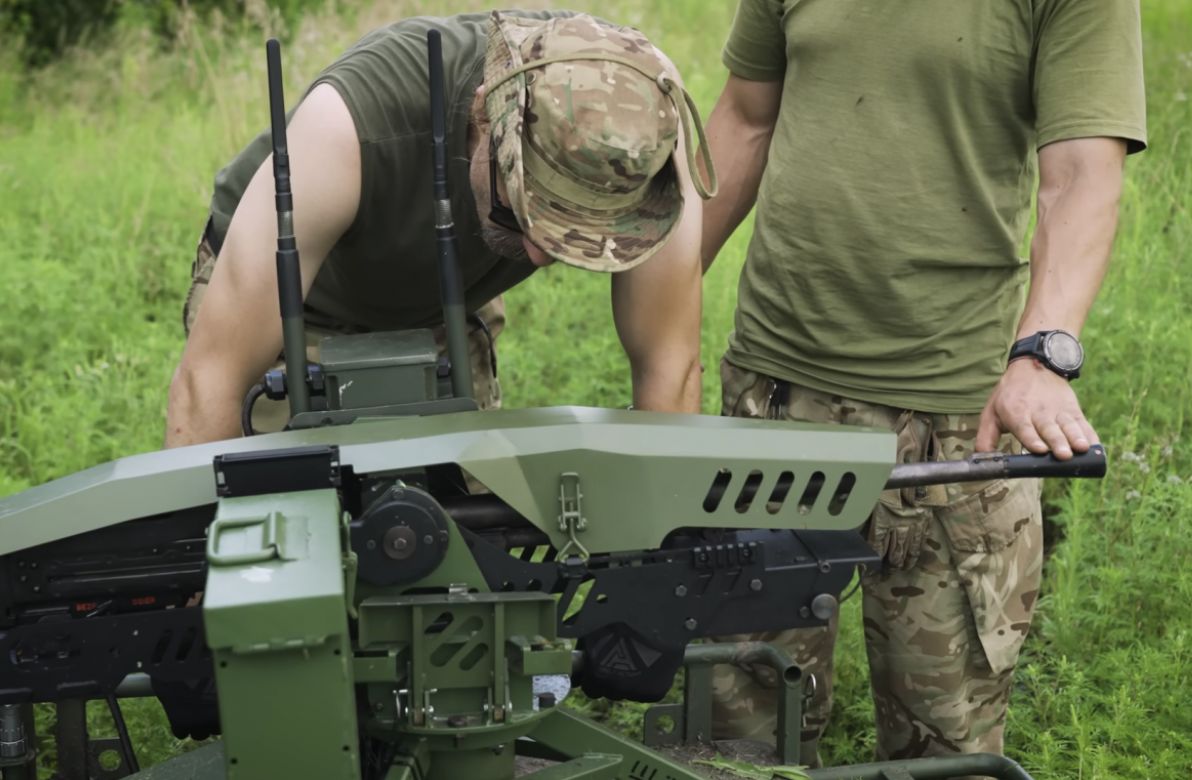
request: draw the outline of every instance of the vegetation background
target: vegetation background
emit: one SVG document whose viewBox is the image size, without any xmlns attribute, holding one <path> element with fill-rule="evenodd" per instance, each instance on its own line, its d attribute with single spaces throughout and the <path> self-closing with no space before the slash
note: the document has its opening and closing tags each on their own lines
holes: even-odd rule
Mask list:
<svg viewBox="0 0 1192 780">
<path fill-rule="evenodd" d="M 0 398 L 0 496 L 104 461 L 160 446 L 168 381 L 182 346 L 180 308 L 215 172 L 268 122 L 262 43 L 267 33 L 284 35 L 290 102 L 318 70 L 365 31 L 403 16 L 482 9 L 477 0 L 363 2 L 196 0 L 180 13 L 175 0 L 101 0 L 102 32 L 74 30 L 38 39 L 36 14 L 88 5 L 70 0 L 0 0 Z M 1192 1 L 1143 0 L 1151 147 L 1130 162 L 1113 265 L 1084 333 L 1089 362 L 1078 392 L 1111 454 L 1111 472 L 1103 482 L 1051 483 L 1045 496 L 1053 534 L 1039 611 L 1013 691 L 1007 750 L 1039 778 L 1188 778 L 1192 773 L 1192 453 L 1189 440 L 1192 350 L 1192 218 Z M 562 404 L 623 406 L 629 397 L 627 371 L 611 326 L 605 278 L 551 267 L 509 295 L 511 327 L 502 340 L 502 376 L 509 407 Z M 717 56 L 736 4 L 695 0 L 575 0 L 568 5 L 639 27 L 675 59 L 705 116 L 726 76 Z M 857 604 L 844 609 L 837 712 L 826 739 L 826 758 L 835 763 L 866 760 L 873 745 Z M 717 360 L 726 344 L 749 227 L 743 224 L 705 280 L 705 411 L 718 412 Z M 179 751 L 154 705 L 132 708 L 143 762 Z M 634 710 L 589 704 L 622 728 L 635 729 Z"/>
</svg>

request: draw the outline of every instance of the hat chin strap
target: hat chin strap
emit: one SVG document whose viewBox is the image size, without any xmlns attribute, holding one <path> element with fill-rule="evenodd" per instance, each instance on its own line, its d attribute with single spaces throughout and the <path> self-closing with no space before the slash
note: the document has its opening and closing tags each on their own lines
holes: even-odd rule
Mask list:
<svg viewBox="0 0 1192 780">
<path fill-rule="evenodd" d="M 693 185 L 701 198 L 705 200 L 715 196 L 718 190 L 718 181 L 702 122 L 693 99 L 687 91 L 663 71 L 652 73 L 630 59 L 607 53 L 594 53 L 590 54 L 563 55 L 535 60 L 518 66 L 483 86 L 484 94 L 488 95 L 505 82 L 528 71 L 556 63 L 580 61 L 608 61 L 631 68 L 655 82 L 661 92 L 669 98 L 676 110 L 684 130 L 686 158 Z M 697 149 L 704 164 L 707 175 L 707 183 L 697 166 L 695 157 Z M 691 132 L 693 123 L 698 140 L 698 148 Z M 681 96 L 681 101 L 675 94 L 676 87 Z"/>
</svg>

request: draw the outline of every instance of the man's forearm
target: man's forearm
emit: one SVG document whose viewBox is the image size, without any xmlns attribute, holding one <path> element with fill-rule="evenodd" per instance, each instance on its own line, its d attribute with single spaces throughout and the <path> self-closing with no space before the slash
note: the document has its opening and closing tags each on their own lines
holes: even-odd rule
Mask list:
<svg viewBox="0 0 1192 780">
<path fill-rule="evenodd" d="M 1124 146 L 1116 139 L 1092 138 L 1060 143 L 1058 149 L 1045 148 L 1041 155 L 1041 180 L 1038 199 L 1038 223 L 1031 247 L 1031 281 L 1028 301 L 1018 327 L 1018 337 L 1057 327 L 1079 335 L 1106 272 L 1115 233 L 1121 187 Z"/>
<path fill-rule="evenodd" d="M 1042 330 L 1063 329 L 1078 335 L 1104 277 L 1115 231 L 1125 145 L 1120 140 L 1107 138 L 1091 138 L 1057 142 L 1040 151 L 1039 217 L 1031 252 L 1031 288 L 1026 308 L 1018 326 L 1019 338 Z M 1010 432 L 1029 450 L 1036 453 L 1050 452 L 1063 461 L 1098 441 L 1097 433 L 1085 416 L 1069 382 L 1034 360 L 1023 359 L 1010 362 L 982 412 L 976 443 L 977 451 L 994 450 L 1001 432 Z"/>
<path fill-rule="evenodd" d="M 708 269 L 728 238 L 753 207 L 767 160 L 780 94 L 780 83 L 747 82 L 731 76 L 729 82 L 709 117 L 707 133 L 710 151 L 719 177 L 719 193 L 704 206 L 701 260 L 704 272 Z"/>
</svg>

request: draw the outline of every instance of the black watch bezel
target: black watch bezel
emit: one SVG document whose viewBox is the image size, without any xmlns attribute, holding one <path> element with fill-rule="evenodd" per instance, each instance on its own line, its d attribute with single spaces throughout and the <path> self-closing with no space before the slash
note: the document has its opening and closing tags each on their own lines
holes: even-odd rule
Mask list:
<svg viewBox="0 0 1192 780">
<path fill-rule="evenodd" d="M 1033 357 L 1043 366 L 1060 376 L 1070 381 L 1079 377 L 1084 360 L 1083 346 L 1073 334 L 1061 329 L 1041 331 L 1014 342 L 1007 362 L 1024 357 Z M 1075 344 L 1078 356 L 1074 366 L 1057 363 L 1052 343 L 1057 336 L 1069 339 Z"/>
</svg>

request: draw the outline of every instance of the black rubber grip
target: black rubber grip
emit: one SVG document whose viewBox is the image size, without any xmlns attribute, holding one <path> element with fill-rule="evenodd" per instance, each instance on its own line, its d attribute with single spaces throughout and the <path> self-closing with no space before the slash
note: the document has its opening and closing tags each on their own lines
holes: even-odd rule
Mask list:
<svg viewBox="0 0 1192 780">
<path fill-rule="evenodd" d="M 1057 459 L 1050 453 L 1040 455 L 1030 454 L 1007 456 L 1005 477 L 1014 478 L 1045 477 L 1096 478 L 1104 477 L 1107 470 L 1107 460 L 1103 445 L 1095 444 L 1086 453 L 1074 454 L 1071 459 L 1062 461 Z"/>
</svg>

